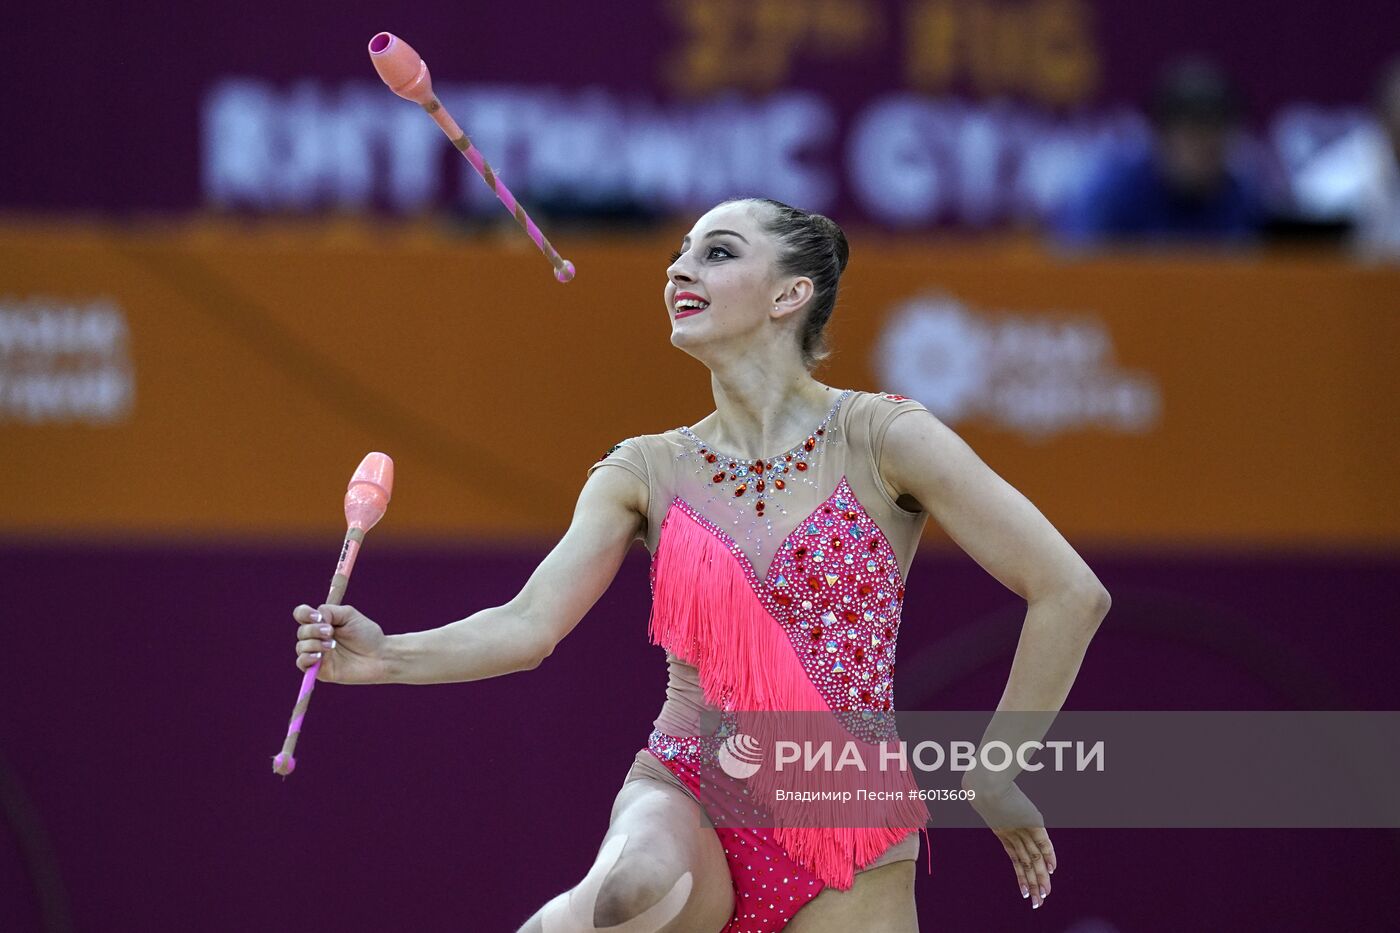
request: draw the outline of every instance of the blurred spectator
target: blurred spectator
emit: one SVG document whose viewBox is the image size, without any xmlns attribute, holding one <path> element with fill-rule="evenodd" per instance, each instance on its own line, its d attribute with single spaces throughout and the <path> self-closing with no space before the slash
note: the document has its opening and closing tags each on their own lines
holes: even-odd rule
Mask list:
<svg viewBox="0 0 1400 933">
<path fill-rule="evenodd" d="M 1374 258 L 1400 259 L 1400 59 L 1396 59 L 1384 72 L 1378 84 L 1375 97 L 1377 124 L 1364 134 L 1363 157 L 1357 167 L 1361 188 L 1356 207 L 1356 243 L 1362 254 Z"/>
<path fill-rule="evenodd" d="M 1266 220 L 1267 212 L 1258 181 L 1234 169 L 1230 158 L 1240 116 L 1239 96 L 1224 75 L 1210 63 L 1192 59 L 1169 66 L 1158 80 L 1148 107 L 1153 130 L 1149 144 L 1109 153 L 1103 164 L 1091 172 L 1081 192 L 1066 205 L 1058 220 L 1061 239 L 1073 246 L 1113 240 L 1251 240 Z"/>
<path fill-rule="evenodd" d="M 1373 119 L 1360 120 L 1356 126 L 1313 153 L 1299 169 L 1293 183 L 1294 198 L 1310 216 L 1350 221 L 1356 251 L 1366 258 L 1400 260 L 1400 57 L 1385 68 L 1376 86 L 1373 101 Z"/>
</svg>

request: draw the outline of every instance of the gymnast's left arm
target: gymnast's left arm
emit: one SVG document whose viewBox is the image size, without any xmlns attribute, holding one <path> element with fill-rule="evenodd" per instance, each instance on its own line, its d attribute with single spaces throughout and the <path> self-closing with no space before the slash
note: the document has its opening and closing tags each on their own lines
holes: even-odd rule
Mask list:
<svg viewBox="0 0 1400 933">
<path fill-rule="evenodd" d="M 1055 712 L 1060 710 L 1077 675 L 1089 643 L 1110 608 L 1110 595 L 1082 558 L 1026 497 L 993 471 L 956 433 L 925 408 L 912 408 L 893 416 L 877 454 L 879 473 L 897 496 L 911 494 L 963 550 L 1000 582 L 1026 600 L 1028 608 L 1003 696 L 980 742 L 1003 741 L 1015 750 L 1044 738 Z M 961 786 L 974 795 L 971 803 L 997 836 L 1011 859 L 1020 891 L 1037 908 L 1048 893 L 1057 858 L 1040 813 L 1014 783 L 1018 765 L 999 772 L 965 771 Z"/>
<path fill-rule="evenodd" d="M 984 569 L 1027 602 L 1028 610 L 999 710 L 1060 710 L 1074 681 L 1090 641 L 1110 607 L 1110 596 L 1093 572 L 1059 532 L 1027 498 L 997 474 L 956 433 L 926 409 L 911 409 L 895 416 L 886 431 L 879 457 L 881 475 L 898 495 L 911 494 L 950 537 Z"/>
</svg>

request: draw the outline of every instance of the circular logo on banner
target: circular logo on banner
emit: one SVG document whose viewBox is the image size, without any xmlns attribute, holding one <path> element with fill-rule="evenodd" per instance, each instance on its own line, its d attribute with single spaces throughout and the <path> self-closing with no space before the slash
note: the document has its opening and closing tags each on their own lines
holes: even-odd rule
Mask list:
<svg viewBox="0 0 1400 933">
<path fill-rule="evenodd" d="M 989 379 L 988 364 L 989 335 L 986 327 L 959 302 L 946 296 L 934 294 L 917 297 L 893 308 L 877 348 L 877 367 L 882 381 L 915 392 L 917 399 L 943 420 L 955 420 L 968 413 L 980 395 L 986 391 Z"/>
<path fill-rule="evenodd" d="M 761 745 L 754 737 L 741 733 L 736 733 L 725 739 L 718 752 L 718 757 L 721 768 L 728 775 L 736 779 L 746 779 L 753 776 L 759 769 L 763 757 Z"/>
</svg>

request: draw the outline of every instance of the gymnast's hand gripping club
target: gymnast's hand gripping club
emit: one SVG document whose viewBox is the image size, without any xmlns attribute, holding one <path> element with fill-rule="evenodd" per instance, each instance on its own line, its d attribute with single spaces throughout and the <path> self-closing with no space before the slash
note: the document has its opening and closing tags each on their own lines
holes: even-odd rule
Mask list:
<svg viewBox="0 0 1400 933">
<path fill-rule="evenodd" d="M 465 132 L 459 127 L 433 92 L 428 67 L 413 48 L 401 39 L 388 32 L 382 32 L 372 37 L 368 48 L 373 65 L 381 78 L 394 93 L 423 107 L 503 203 L 554 267 L 556 280 L 564 284 L 574 278 L 575 270 L 573 263 L 561 257 L 475 147 Z"/>
<path fill-rule="evenodd" d="M 361 543 L 365 535 L 384 515 L 392 493 L 394 470 L 392 459 L 384 453 L 374 452 L 367 454 L 352 476 L 344 500 L 347 529 L 326 604 L 341 605 Z M 274 757 L 273 772 L 284 777 L 293 771 L 296 763 L 293 753 L 317 678 L 321 663 L 319 659 L 305 671 L 282 750 Z"/>
</svg>

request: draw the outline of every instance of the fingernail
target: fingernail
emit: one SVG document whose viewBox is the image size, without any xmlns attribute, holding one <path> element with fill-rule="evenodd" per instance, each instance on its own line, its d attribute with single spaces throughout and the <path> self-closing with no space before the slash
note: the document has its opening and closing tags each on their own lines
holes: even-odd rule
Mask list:
<svg viewBox="0 0 1400 933">
<path fill-rule="evenodd" d="M 1041 905 L 1042 904 L 1038 901 L 1033 901 L 1032 905 L 1033 909 L 1038 909 Z"/>
<path fill-rule="evenodd" d="M 317 652 L 309 655 L 311 657 L 319 660 L 322 656 L 321 652 Z"/>
<path fill-rule="evenodd" d="M 315 623 L 320 623 L 322 620 L 321 614 L 317 610 L 313 610 L 310 614 L 311 620 Z"/>
<path fill-rule="evenodd" d="M 1043 899 L 1047 898 L 1049 892 L 1043 886 L 1039 890 L 1040 897 Z"/>
<path fill-rule="evenodd" d="M 1029 891 L 1027 886 L 1021 885 L 1020 889 L 1022 894 L 1023 899 L 1029 896 Z"/>
<path fill-rule="evenodd" d="M 337 646 L 337 643 L 335 639 L 331 639 L 329 647 L 333 649 Z"/>
<path fill-rule="evenodd" d="M 333 649 L 335 646 L 335 642 L 332 638 L 332 640 L 323 640 L 321 643 L 324 648 L 329 649 Z"/>
<path fill-rule="evenodd" d="M 322 636 L 328 637 L 333 634 L 332 627 L 328 625 L 323 625 L 318 629 L 318 633 Z"/>
</svg>

